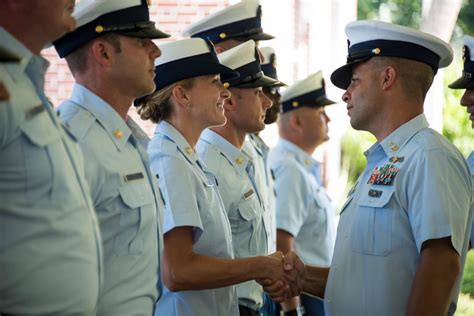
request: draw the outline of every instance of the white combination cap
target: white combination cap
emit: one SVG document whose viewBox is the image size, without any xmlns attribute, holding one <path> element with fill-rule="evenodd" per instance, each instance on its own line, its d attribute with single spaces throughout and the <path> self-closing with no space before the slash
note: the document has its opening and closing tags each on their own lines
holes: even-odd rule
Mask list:
<svg viewBox="0 0 474 316">
<path fill-rule="evenodd" d="M 304 79 L 297 82 L 285 89 L 281 94 L 282 113 L 284 113 L 298 108 L 303 106 L 310 107 L 320 107 L 336 103 L 326 97 L 324 78 L 321 70 Z"/>
<path fill-rule="evenodd" d="M 269 77 L 265 76 L 261 68 L 259 55 L 254 40 L 249 40 L 218 55 L 220 62 L 226 66 L 238 72 L 241 76 L 236 79 L 230 80 L 225 82 L 226 85 L 231 87 L 246 88 L 272 86 L 279 82 L 278 81 Z"/>
<path fill-rule="evenodd" d="M 75 6 L 73 14 L 77 22 L 77 28 L 72 32 L 68 33 L 53 43 L 58 53 L 61 58 L 76 50 L 95 38 L 107 33 L 113 32 L 132 37 L 147 38 L 153 39 L 170 37 L 170 35 L 158 30 L 155 26 L 155 22 L 150 21 L 148 1 L 144 0 L 83 0 Z"/>
<path fill-rule="evenodd" d="M 256 41 L 273 39 L 274 37 L 268 34 L 264 33 L 261 24 L 261 18 L 262 12 L 259 0 L 242 0 L 242 1 L 212 14 L 199 21 L 192 24 L 183 31 L 182 36 L 198 37 L 211 40 L 214 44 L 229 39 L 238 39 L 244 41 L 251 39 Z"/>
<path fill-rule="evenodd" d="M 352 22 L 347 24 L 345 29 L 349 45 L 348 50 L 347 63 L 333 72 L 331 76 L 331 81 L 338 87 L 344 89 L 348 87 L 352 73 L 352 69 L 353 65 L 377 56 L 398 57 L 417 61 L 430 65 L 435 74 L 439 68 L 447 67 L 452 61 L 453 57 L 452 48 L 444 41 L 430 34 L 411 28 L 379 21 L 373 21 L 363 20 Z"/>
</svg>

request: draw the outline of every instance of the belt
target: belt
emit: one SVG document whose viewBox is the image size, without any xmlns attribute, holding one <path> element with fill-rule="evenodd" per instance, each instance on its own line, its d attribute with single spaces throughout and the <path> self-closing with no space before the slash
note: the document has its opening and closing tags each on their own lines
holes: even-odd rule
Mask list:
<svg viewBox="0 0 474 316">
<path fill-rule="evenodd" d="M 258 316 L 262 315 L 259 310 L 256 310 L 249 307 L 243 305 L 239 305 L 239 312 L 240 316 Z"/>
</svg>

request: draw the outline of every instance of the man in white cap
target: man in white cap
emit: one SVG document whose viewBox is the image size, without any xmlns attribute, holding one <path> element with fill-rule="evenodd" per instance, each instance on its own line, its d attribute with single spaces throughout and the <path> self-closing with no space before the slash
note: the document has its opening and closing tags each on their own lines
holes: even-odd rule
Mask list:
<svg viewBox="0 0 474 316">
<path fill-rule="evenodd" d="M 71 98 L 59 106 L 60 117 L 77 139 L 85 155 L 85 170 L 101 230 L 104 253 L 104 283 L 97 312 L 101 315 L 152 315 L 155 304 L 161 293 L 161 283 L 159 279 L 159 259 L 162 246 L 161 223 L 162 211 L 161 200 L 155 176 L 151 173 L 146 150 L 149 138 L 127 114 L 134 99 L 153 92 L 155 88 L 154 77 L 154 60 L 160 56 L 160 51 L 152 40 L 169 36 L 155 28 L 155 23 L 149 20 L 149 10 L 146 0 L 106 0 L 102 1 L 81 1 L 74 12 L 78 22 L 78 29 L 54 42 L 55 47 L 61 57 L 65 57 L 69 67 L 76 81 Z"/>
<path fill-rule="evenodd" d="M 320 164 L 312 158 L 312 154 L 319 145 L 328 140 L 328 124 L 330 120 L 325 111 L 325 106 L 335 103 L 326 97 L 324 81 L 321 70 L 296 83 L 285 90 L 282 94 L 282 113 L 278 124 L 280 138 L 275 148 L 270 151 L 268 159 L 269 167 L 275 176 L 276 194 L 277 238 L 277 250 L 286 253 L 290 251 L 295 251 L 305 264 L 323 267 L 330 267 L 335 240 L 336 229 L 335 222 L 335 211 L 321 181 Z M 301 303 L 307 315 L 324 315 L 324 305 L 322 300 L 301 294 Z M 300 299 L 297 297 L 282 303 L 282 309 L 285 315 L 296 315 L 300 308 Z"/>
<path fill-rule="evenodd" d="M 261 25 L 262 9 L 259 0 L 242 0 L 241 2 L 216 12 L 192 24 L 183 31 L 182 36 L 197 37 L 210 40 L 215 45 L 217 54 L 236 46 L 248 40 L 253 40 L 257 43 L 262 40 L 269 40 L 275 37 L 264 32 Z"/>
<path fill-rule="evenodd" d="M 464 39 L 463 55 L 464 67 L 463 72 L 461 77 L 454 82 L 449 85 L 450 88 L 455 89 L 466 89 L 460 101 L 461 105 L 466 107 L 467 112 L 472 123 L 472 127 L 474 128 L 474 56 L 474 37 L 469 36 L 465 36 Z M 474 150 L 467 159 L 471 172 L 471 177 L 473 184 L 473 190 L 474 188 Z M 471 226 L 470 248 L 474 247 L 474 231 Z"/>
<path fill-rule="evenodd" d="M 452 51 L 448 44 L 433 36 L 410 28 L 376 21 L 357 21 L 346 25 L 349 42 L 348 63 L 332 73 L 331 80 L 336 86 L 346 90 L 342 98 L 346 102 L 351 124 L 355 129 L 370 131 L 378 140 L 366 153 L 367 166 L 354 188 L 350 190 L 347 200 L 341 211 L 333 258 L 330 269 L 306 266 L 304 291 L 324 295 L 326 312 L 337 315 L 454 315 L 468 244 L 471 221 L 471 181 L 468 167 L 459 151 L 434 130 L 430 129 L 423 113 L 423 101 L 438 68 L 446 67 L 452 60 Z"/>
<path fill-rule="evenodd" d="M 0 111 L 0 315 L 91 315 L 95 313 L 101 282 L 101 255 L 100 234 L 84 174 L 82 155 L 78 146 L 61 125 L 44 92 L 44 76 L 49 63 L 40 56 L 40 51 L 49 43 L 75 28 L 75 19 L 71 16 L 75 0 L 1 0 L 0 5 L 0 42 L 3 47 L 21 59 L 22 63 L 0 63 L 0 80 L 9 92 L 9 100 L 1 102 Z"/>
<path fill-rule="evenodd" d="M 231 92 L 231 97 L 224 103 L 224 109 L 227 120 L 225 125 L 206 130 L 201 135 L 197 148 L 199 155 L 211 172 L 215 174 L 219 185 L 219 189 L 231 224 L 233 245 L 236 258 L 264 255 L 268 255 L 268 237 L 264 222 L 265 202 L 255 179 L 255 166 L 253 161 L 242 149 L 247 133 L 258 132 L 264 128 L 265 111 L 271 106 L 271 101 L 263 94 L 262 87 L 275 84 L 276 80 L 266 76 L 262 73 L 254 41 L 248 41 L 238 46 L 218 55 L 220 62 L 230 68 L 239 72 L 239 78 L 224 82 Z M 248 281 L 237 286 L 240 315 L 258 315 L 258 311 L 263 305 L 263 291 L 261 286 L 254 281 Z"/>
</svg>

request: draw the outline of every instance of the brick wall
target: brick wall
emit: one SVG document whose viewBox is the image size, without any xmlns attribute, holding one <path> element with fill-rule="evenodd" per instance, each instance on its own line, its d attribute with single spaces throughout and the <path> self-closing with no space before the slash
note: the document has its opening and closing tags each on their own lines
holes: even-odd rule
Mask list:
<svg viewBox="0 0 474 316">
<path fill-rule="evenodd" d="M 229 0 L 153 0 L 150 9 L 150 13 L 152 21 L 157 21 L 158 28 L 172 35 L 171 39 L 177 39 L 181 38 L 180 33 L 186 26 L 204 17 L 229 5 Z M 73 87 L 74 81 L 65 62 L 58 57 L 54 48 L 48 48 L 43 51 L 43 56 L 49 60 L 51 65 L 46 76 L 45 90 L 47 95 L 56 107 L 64 100 L 69 98 Z M 150 135 L 153 133 L 153 123 L 141 121 L 137 116 L 133 107 L 132 107 L 129 114 L 140 123 L 146 132 Z"/>
</svg>

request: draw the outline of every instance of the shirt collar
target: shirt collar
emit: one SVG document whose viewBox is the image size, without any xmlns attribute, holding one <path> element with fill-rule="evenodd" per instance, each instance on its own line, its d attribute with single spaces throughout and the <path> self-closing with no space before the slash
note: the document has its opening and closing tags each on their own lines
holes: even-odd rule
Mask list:
<svg viewBox="0 0 474 316">
<path fill-rule="evenodd" d="M 369 153 L 378 144 L 381 146 L 387 156 L 390 157 L 397 154 L 400 150 L 404 148 L 408 141 L 417 133 L 421 130 L 428 127 L 429 125 L 424 114 L 420 114 L 414 118 L 399 127 L 381 142 L 373 145 L 368 151 Z"/>
<path fill-rule="evenodd" d="M 21 61 L 18 63 L 6 63 L 5 65 L 6 69 L 10 72 L 15 71 L 16 73 L 19 69 L 22 72 L 24 72 L 26 68 L 30 63 L 34 63 L 34 66 L 39 68 L 40 73 L 44 75 L 44 74 L 49 66 L 49 62 L 44 58 L 38 55 L 34 55 L 26 46 L 13 36 L 6 30 L 0 26 L 0 43 L 5 46 L 11 51 L 15 54 L 21 57 Z"/>
<path fill-rule="evenodd" d="M 310 155 L 293 143 L 285 139 L 280 138 L 278 141 L 278 146 L 280 146 L 290 152 L 301 165 L 310 172 L 312 172 L 314 166 L 319 169 L 319 162 L 318 162 Z"/>
<path fill-rule="evenodd" d="M 75 103 L 89 111 L 99 122 L 103 126 L 107 133 L 118 148 L 122 149 L 128 141 L 130 136 L 132 133 L 126 122 L 123 119 L 111 106 L 98 96 L 88 89 L 80 84 L 75 84 L 70 100 L 70 101 Z"/>
<path fill-rule="evenodd" d="M 244 173 L 247 165 L 251 160 L 249 156 L 226 140 L 226 139 L 217 133 L 209 129 L 205 129 L 201 135 L 201 139 L 218 147 L 220 151 L 238 173 Z"/>
<path fill-rule="evenodd" d="M 155 130 L 155 135 L 160 134 L 164 135 L 166 137 L 176 144 L 179 150 L 191 163 L 191 164 L 195 164 L 198 160 L 198 156 L 196 152 L 185 138 L 173 125 L 166 121 L 161 121 L 157 126 Z"/>
</svg>

